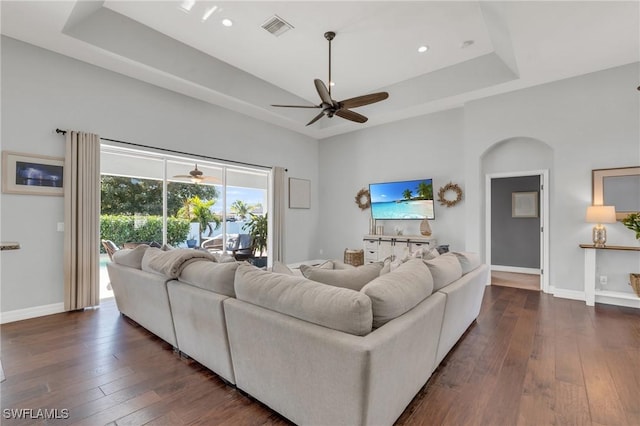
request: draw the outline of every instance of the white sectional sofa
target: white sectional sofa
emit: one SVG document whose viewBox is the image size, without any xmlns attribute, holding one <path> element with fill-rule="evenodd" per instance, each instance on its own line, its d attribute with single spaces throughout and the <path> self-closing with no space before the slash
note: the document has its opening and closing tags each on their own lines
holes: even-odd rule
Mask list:
<svg viewBox="0 0 640 426">
<path fill-rule="evenodd" d="M 299 276 L 263 271 L 245 263 L 220 263 L 209 261 L 196 261 L 183 267 L 176 277 L 163 277 L 142 267 L 136 269 L 136 260 L 123 265 L 121 259 L 115 258 L 109 269 L 118 308 L 125 314 L 233 384 L 297 424 L 338 425 L 384 425 L 393 424 L 443 359 L 478 315 L 489 270 L 473 253 L 452 253 L 427 261 L 412 259 L 383 275 L 376 275 L 360 289 L 353 289 L 354 274 L 371 274 L 371 270 L 310 271 L 315 280 L 331 281 L 333 286 Z M 134 291 L 129 288 L 141 283 L 145 274 L 151 284 Z"/>
</svg>

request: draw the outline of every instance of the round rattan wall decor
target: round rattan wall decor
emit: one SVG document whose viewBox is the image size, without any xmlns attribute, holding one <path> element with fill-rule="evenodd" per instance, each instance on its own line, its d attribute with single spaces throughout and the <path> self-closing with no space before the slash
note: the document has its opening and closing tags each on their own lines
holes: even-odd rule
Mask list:
<svg viewBox="0 0 640 426">
<path fill-rule="evenodd" d="M 371 202 L 370 193 L 368 189 L 362 188 L 357 194 L 355 197 L 355 201 L 358 206 L 361 210 L 365 210 L 371 207 Z"/>
<path fill-rule="evenodd" d="M 447 207 L 453 207 L 462 200 L 463 194 L 462 189 L 456 184 L 450 183 L 440 188 L 438 194 L 438 200 L 441 205 L 445 205 Z M 450 192 L 455 193 L 455 199 L 449 194 Z"/>
</svg>

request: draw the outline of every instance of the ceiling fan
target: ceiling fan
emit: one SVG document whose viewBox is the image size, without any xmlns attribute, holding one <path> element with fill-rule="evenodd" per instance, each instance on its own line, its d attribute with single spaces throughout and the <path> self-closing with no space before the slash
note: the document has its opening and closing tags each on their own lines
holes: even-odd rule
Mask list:
<svg viewBox="0 0 640 426">
<path fill-rule="evenodd" d="M 198 168 L 196 163 L 194 170 L 191 170 L 188 175 L 176 175 L 172 178 L 186 179 L 190 179 L 192 183 L 198 184 L 205 181 L 210 182 L 217 183 L 221 183 L 220 179 L 212 176 L 205 176 Z"/>
<path fill-rule="evenodd" d="M 274 107 L 299 108 L 320 108 L 323 110 L 306 125 L 308 126 L 314 123 L 325 115 L 330 118 L 336 115 L 345 119 L 359 123 L 364 123 L 369 119 L 364 116 L 349 109 L 372 104 L 387 99 L 389 95 L 387 92 L 380 92 L 356 97 L 340 101 L 333 100 L 331 96 L 331 43 L 335 36 L 335 32 L 329 31 L 323 35 L 329 42 L 329 89 L 320 78 L 314 80 L 315 87 L 321 100 L 320 104 L 316 106 L 282 105 L 271 105 Z"/>
</svg>

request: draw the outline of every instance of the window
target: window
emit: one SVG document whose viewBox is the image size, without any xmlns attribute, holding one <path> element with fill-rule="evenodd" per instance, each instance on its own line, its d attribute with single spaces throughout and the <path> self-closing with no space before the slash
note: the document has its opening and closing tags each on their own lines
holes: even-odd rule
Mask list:
<svg viewBox="0 0 640 426">
<path fill-rule="evenodd" d="M 238 248 L 239 237 L 244 234 L 242 241 L 246 242 L 249 231 L 247 224 L 253 215 L 261 217 L 267 214 L 268 186 L 269 171 L 265 169 L 238 166 L 224 163 L 138 150 L 103 144 L 101 153 L 102 195 L 101 239 L 113 241 L 120 248 L 132 246 L 139 243 L 169 244 L 176 247 L 202 247 L 212 251 L 231 251 Z M 104 286 L 101 278 L 101 297 L 109 279 L 104 272 Z M 100 260 L 106 264 L 108 258 Z"/>
</svg>

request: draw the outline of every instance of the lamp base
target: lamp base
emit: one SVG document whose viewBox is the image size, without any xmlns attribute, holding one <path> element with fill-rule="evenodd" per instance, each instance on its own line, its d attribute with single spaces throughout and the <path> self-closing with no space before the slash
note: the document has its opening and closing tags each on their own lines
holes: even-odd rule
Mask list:
<svg viewBox="0 0 640 426">
<path fill-rule="evenodd" d="M 598 225 L 593 227 L 592 233 L 592 237 L 594 245 L 597 248 L 604 248 L 606 244 L 606 238 L 607 236 L 605 227 L 601 225 Z"/>
</svg>

